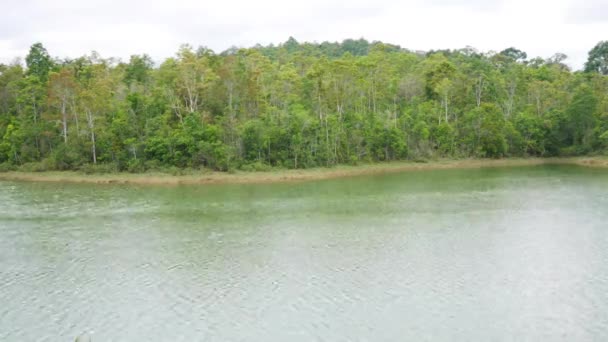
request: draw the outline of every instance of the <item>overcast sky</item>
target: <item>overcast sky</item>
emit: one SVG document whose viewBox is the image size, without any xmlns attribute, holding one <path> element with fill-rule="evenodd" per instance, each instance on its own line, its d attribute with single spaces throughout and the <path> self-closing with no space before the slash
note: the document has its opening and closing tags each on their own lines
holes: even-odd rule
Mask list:
<svg viewBox="0 0 608 342">
<path fill-rule="evenodd" d="M 513 46 L 527 52 L 529 57 L 549 57 L 558 51 L 570 56 L 566 62 L 576 69 L 581 68 L 590 49 L 600 40 L 608 40 L 608 0 L 384 0 L 362 1 L 313 0 L 299 1 L 277 0 L 135 0 L 11 0 L 1 6 L 0 25 L 0 62 L 7 63 L 18 57 L 24 57 L 32 43 L 40 40 L 54 57 L 78 57 L 95 50 L 105 57 L 119 57 L 126 60 L 132 54 L 148 53 L 157 61 L 175 54 L 180 44 L 188 43 L 194 46 L 205 45 L 219 52 L 232 46 L 247 47 L 257 44 L 280 43 L 292 35 L 299 41 L 339 41 L 346 38 L 365 38 L 369 40 L 379 40 L 415 50 L 474 47 L 482 51 L 497 51 Z"/>
</svg>

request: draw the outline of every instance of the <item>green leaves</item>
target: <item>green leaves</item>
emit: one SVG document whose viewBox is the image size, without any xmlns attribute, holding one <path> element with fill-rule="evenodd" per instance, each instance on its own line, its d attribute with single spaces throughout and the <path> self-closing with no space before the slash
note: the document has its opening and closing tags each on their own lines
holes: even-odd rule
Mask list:
<svg viewBox="0 0 608 342">
<path fill-rule="evenodd" d="M 588 59 L 585 65 L 585 72 L 597 72 L 603 75 L 608 75 L 608 41 L 601 41 L 589 52 Z"/>
<path fill-rule="evenodd" d="M 27 75 L 32 75 L 37 77 L 40 81 L 44 83 L 48 80 L 48 75 L 53 65 L 51 58 L 47 51 L 42 44 L 38 42 L 32 45 L 30 49 L 28 54 L 25 59 L 27 67 Z"/>
<path fill-rule="evenodd" d="M 567 129 L 569 136 L 572 140 L 572 145 L 580 145 L 585 149 L 591 149 L 593 129 L 596 123 L 596 113 L 598 102 L 597 98 L 590 87 L 586 85 L 580 85 L 577 89 L 573 98 L 566 112 L 569 119 L 567 125 Z"/>
<path fill-rule="evenodd" d="M 469 157 L 540 156 L 605 151 L 608 146 L 608 79 L 605 75 L 608 44 L 602 41 L 591 51 L 586 73 L 572 73 L 563 63 L 564 56 L 559 53 L 548 59 L 529 57 L 522 51 L 511 47 L 499 53 L 482 53 L 472 48 L 434 52 L 426 54 L 410 52 L 394 45 L 363 40 L 346 40 L 341 43 L 304 43 L 291 38 L 282 45 L 228 50 L 218 55 L 204 47 L 182 46 L 174 57 L 155 64 L 148 55 L 134 55 L 125 63 L 94 54 L 55 63 L 41 43 L 34 44 L 26 58 L 27 69 L 17 65 L 0 65 L 0 163 L 41 165 L 45 168 L 87 168 L 87 163 L 112 165 L 111 169 L 139 172 L 152 168 L 206 168 L 223 171 L 236 167 L 260 170 L 276 167 L 299 168 L 351 163 L 442 157 Z"/>
</svg>

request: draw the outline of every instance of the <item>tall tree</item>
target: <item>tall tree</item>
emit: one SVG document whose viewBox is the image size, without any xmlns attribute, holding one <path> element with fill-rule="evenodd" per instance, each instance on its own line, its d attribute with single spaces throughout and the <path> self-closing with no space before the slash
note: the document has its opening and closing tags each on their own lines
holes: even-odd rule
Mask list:
<svg viewBox="0 0 608 342">
<path fill-rule="evenodd" d="M 568 128 L 572 141 L 572 145 L 582 145 L 589 148 L 589 141 L 595 125 L 595 117 L 598 101 L 591 88 L 586 85 L 581 85 L 577 89 L 571 102 L 567 109 L 567 113 L 569 117 L 569 124 Z"/>
<path fill-rule="evenodd" d="M 50 74 L 49 85 L 49 100 L 52 106 L 56 107 L 60 111 L 62 127 L 62 133 L 61 131 L 65 145 L 68 141 L 68 112 L 70 104 L 74 102 L 75 86 L 74 79 L 72 73 L 67 68 L 63 68 L 58 72 L 54 72 Z M 76 124 L 78 121 L 77 117 L 75 117 Z"/>
<path fill-rule="evenodd" d="M 52 60 L 48 52 L 41 43 L 37 42 L 31 46 L 28 54 L 25 59 L 27 67 L 27 74 L 36 76 L 43 83 L 47 81 L 49 73 L 53 65 Z"/>
<path fill-rule="evenodd" d="M 591 50 L 590 50 L 588 55 L 588 59 L 585 65 L 585 72 L 597 72 L 603 75 L 608 75 L 608 41 L 601 41 Z"/>
</svg>

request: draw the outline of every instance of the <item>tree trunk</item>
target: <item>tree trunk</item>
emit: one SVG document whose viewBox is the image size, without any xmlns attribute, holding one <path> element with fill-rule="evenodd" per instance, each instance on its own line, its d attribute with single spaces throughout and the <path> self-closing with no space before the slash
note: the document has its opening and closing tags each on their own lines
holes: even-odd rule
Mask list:
<svg viewBox="0 0 608 342">
<path fill-rule="evenodd" d="M 95 164 L 97 163 L 96 148 L 96 144 L 95 135 L 94 131 L 91 131 L 92 150 L 93 159 L 93 163 Z"/>
<path fill-rule="evenodd" d="M 444 96 L 445 115 L 445 120 L 447 124 L 448 122 L 448 112 L 449 108 L 448 101 L 448 95 L 446 92 Z"/>
<path fill-rule="evenodd" d="M 75 104 L 73 100 L 71 102 L 71 110 L 73 114 L 74 120 L 74 122 L 76 126 L 76 133 L 78 137 L 80 135 L 79 122 Z"/>
<path fill-rule="evenodd" d="M 62 134 L 64 139 L 64 143 L 67 144 L 67 118 L 66 103 L 65 99 L 62 99 L 61 111 L 62 115 L 62 130 L 63 128 Z"/>
<path fill-rule="evenodd" d="M 87 120 L 90 132 L 90 136 L 92 144 L 92 151 L 93 163 L 95 164 L 97 163 L 96 148 L 96 140 L 94 130 L 94 119 L 91 111 L 87 110 Z"/>
<path fill-rule="evenodd" d="M 477 107 L 480 107 L 481 103 L 482 93 L 483 93 L 483 89 L 485 82 L 483 76 L 479 76 L 478 80 L 476 84 L 475 94 L 476 96 L 476 101 Z"/>
<path fill-rule="evenodd" d="M 516 81 L 511 81 L 509 85 L 508 94 L 507 109 L 506 113 L 508 118 L 511 117 L 514 105 L 515 92 L 516 92 L 517 85 Z"/>
</svg>

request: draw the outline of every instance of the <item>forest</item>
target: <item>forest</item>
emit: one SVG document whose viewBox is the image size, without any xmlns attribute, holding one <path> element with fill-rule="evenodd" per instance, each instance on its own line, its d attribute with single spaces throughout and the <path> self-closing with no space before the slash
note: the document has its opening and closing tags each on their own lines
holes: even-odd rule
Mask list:
<svg viewBox="0 0 608 342">
<path fill-rule="evenodd" d="M 482 52 L 470 47 L 458 50 L 412 51 L 396 45 L 349 39 L 339 43 L 302 43 L 291 37 L 283 44 L 231 49 L 218 53 L 204 47 L 181 46 L 175 56 L 161 62 L 152 60 L 148 55 L 132 55 L 128 61 L 102 57 L 96 53 L 74 59 L 53 58 L 40 42 L 32 45 L 25 59 L 6 65 L 0 64 L 0 170 L 44 171 L 49 170 L 81 170 L 87 172 L 144 172 L 148 170 L 194 169 L 258 171 L 273 168 L 305 168 L 399 160 L 421 161 L 436 158 L 483 158 L 567 156 L 605 154 L 608 148 L 608 42 L 600 42 L 591 49 L 583 71 L 573 71 L 565 64 L 566 56 L 560 52 L 549 58 L 529 58 L 524 51 L 510 47 L 500 52 Z"/>
</svg>

